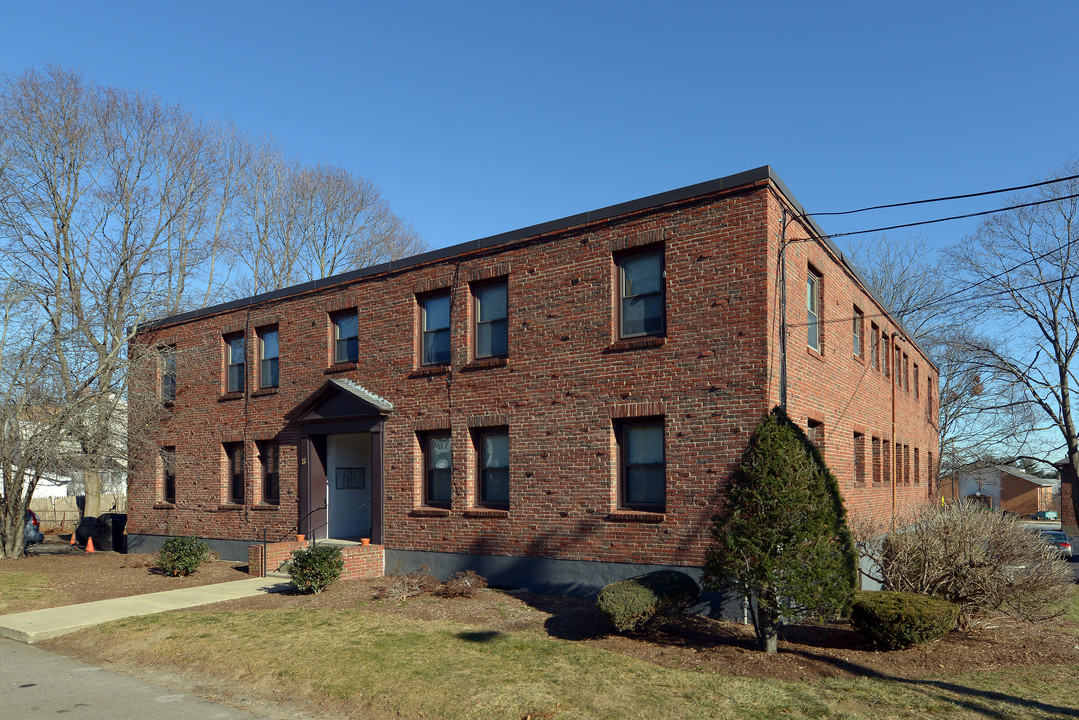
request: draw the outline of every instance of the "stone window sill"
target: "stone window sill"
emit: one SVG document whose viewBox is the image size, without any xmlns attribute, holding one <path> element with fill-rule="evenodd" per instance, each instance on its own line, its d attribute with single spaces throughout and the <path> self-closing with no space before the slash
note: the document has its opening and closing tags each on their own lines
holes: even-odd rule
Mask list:
<svg viewBox="0 0 1079 720">
<path fill-rule="evenodd" d="M 493 357 L 474 360 L 461 367 L 461 371 L 466 372 L 498 367 L 503 367 L 508 365 L 508 359 L 505 357 Z"/>
<path fill-rule="evenodd" d="M 228 392 L 221 395 L 218 399 L 219 402 L 227 402 L 232 401 L 239 400 L 244 398 L 244 394 L 241 390 L 236 392 Z"/>
<path fill-rule="evenodd" d="M 414 517 L 449 517 L 451 513 L 450 509 L 444 508 L 425 507 L 423 508 L 414 508 L 409 514 Z"/>
<path fill-rule="evenodd" d="M 466 510 L 462 513 L 464 517 L 471 518 L 510 518 L 510 513 L 508 509 L 486 508 L 471 508 Z"/>
<path fill-rule="evenodd" d="M 324 374 L 332 374 L 359 369 L 359 365 L 358 361 L 349 361 L 347 362 L 340 362 L 331 364 L 326 370 Z"/>
<path fill-rule="evenodd" d="M 153 505 L 153 509 L 158 510 L 169 510 L 174 509 L 177 507 L 175 503 L 163 502 L 158 502 Z"/>
<path fill-rule="evenodd" d="M 658 524 L 665 521 L 665 514 L 657 512 L 638 511 L 630 510 L 616 510 L 609 513 L 605 519 L 611 522 L 628 522 Z"/>
<path fill-rule="evenodd" d="M 449 365 L 437 365 L 433 366 L 426 366 L 415 369 L 409 376 L 414 378 L 441 375 L 449 373 L 451 369 Z"/>
<path fill-rule="evenodd" d="M 279 510 L 279 504 L 263 503 L 259 503 L 251 506 L 252 511 L 264 511 L 275 512 Z"/>
<path fill-rule="evenodd" d="M 276 395 L 279 391 L 279 387 L 268 387 L 264 388 L 260 388 L 252 393 L 252 397 L 256 397 L 269 396 Z"/>
<path fill-rule="evenodd" d="M 646 348 L 659 347 L 665 345 L 666 341 L 666 336 L 647 336 L 649 337 L 631 338 L 618 340 L 614 342 L 604 350 L 609 353 L 629 351 Z"/>
<path fill-rule="evenodd" d="M 243 510 L 245 506 L 242 504 L 229 503 L 225 503 L 218 506 L 217 511 L 220 512 L 226 512 L 239 511 Z"/>
</svg>

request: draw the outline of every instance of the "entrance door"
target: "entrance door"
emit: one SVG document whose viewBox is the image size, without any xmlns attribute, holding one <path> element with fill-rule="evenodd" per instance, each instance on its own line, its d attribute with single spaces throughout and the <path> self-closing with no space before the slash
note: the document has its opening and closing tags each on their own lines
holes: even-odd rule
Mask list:
<svg viewBox="0 0 1079 720">
<path fill-rule="evenodd" d="M 353 539 L 372 536 L 372 491 L 373 477 L 371 432 L 333 434 L 327 435 L 327 528 L 329 537 L 336 539 Z"/>
</svg>

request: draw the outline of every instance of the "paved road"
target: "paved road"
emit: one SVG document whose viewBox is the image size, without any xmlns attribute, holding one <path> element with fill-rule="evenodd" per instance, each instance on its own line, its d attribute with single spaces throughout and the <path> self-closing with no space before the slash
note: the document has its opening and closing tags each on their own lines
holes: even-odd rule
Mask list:
<svg viewBox="0 0 1079 720">
<path fill-rule="evenodd" d="M 284 711 L 257 715 L 191 695 L 181 693 L 81 663 L 72 659 L 0 637 L 0 717 L 13 720 L 32 720 L 62 715 L 77 720 L 116 720 L 120 718 L 168 718 L 172 720 L 252 720 L 258 718 L 295 718 L 294 714 Z"/>
</svg>

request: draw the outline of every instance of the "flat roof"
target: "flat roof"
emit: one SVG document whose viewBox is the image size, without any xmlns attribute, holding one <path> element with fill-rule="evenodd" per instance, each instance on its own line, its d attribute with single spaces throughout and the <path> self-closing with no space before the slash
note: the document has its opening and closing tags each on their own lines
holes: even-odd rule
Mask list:
<svg viewBox="0 0 1079 720">
<path fill-rule="evenodd" d="M 857 279 L 867 293 L 888 312 L 889 319 L 901 328 L 912 344 L 917 344 L 899 320 L 892 316 L 892 309 L 882 300 L 820 226 L 804 209 L 770 165 L 764 165 L 754 169 L 569 216 L 375 265 L 349 271 L 335 275 L 146 322 L 137 326 L 140 332 L 233 310 L 347 283 L 373 276 L 406 270 L 469 252 L 484 250 L 589 224 L 606 221 L 621 216 L 688 201 L 764 181 L 770 181 L 792 206 L 800 218 L 810 225 L 817 238 L 824 242 L 837 258 Z"/>
</svg>

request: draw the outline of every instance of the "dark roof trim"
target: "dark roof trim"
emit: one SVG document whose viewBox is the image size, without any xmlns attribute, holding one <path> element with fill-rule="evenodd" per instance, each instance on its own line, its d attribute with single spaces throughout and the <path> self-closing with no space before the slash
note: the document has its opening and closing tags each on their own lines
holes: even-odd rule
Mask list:
<svg viewBox="0 0 1079 720">
<path fill-rule="evenodd" d="M 400 271 L 474 251 L 486 249 L 583 225 L 604 221 L 625 215 L 697 198 L 770 179 L 793 204 L 798 204 L 769 165 L 755 169 L 657 194 L 471 241 L 466 242 L 308 282 L 175 315 L 144 323 L 139 326 L 140 331 L 191 320 L 346 283 L 373 276 Z"/>
</svg>

